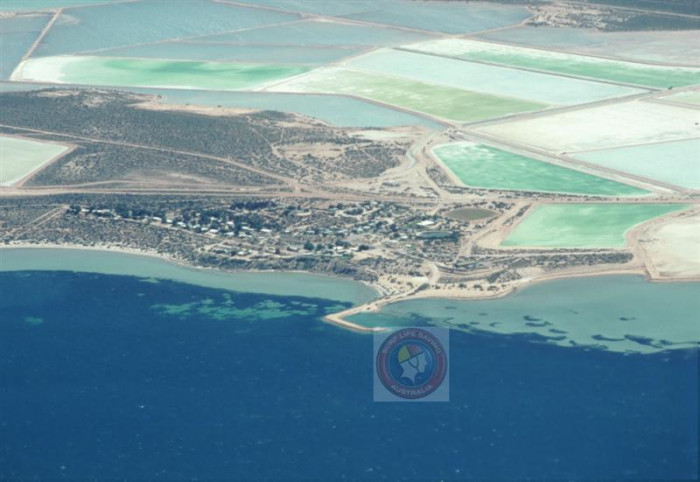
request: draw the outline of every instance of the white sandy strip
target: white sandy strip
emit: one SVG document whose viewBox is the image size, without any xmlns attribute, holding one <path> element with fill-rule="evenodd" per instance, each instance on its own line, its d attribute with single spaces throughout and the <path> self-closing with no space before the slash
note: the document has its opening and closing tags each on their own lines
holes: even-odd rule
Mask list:
<svg viewBox="0 0 700 482">
<path fill-rule="evenodd" d="M 494 124 L 476 129 L 479 131 L 528 146 L 559 152 L 572 152 L 642 144 L 656 142 L 680 140 L 700 137 L 700 111 L 652 102 L 633 101 L 624 103 L 601 106 L 517 121 Z"/>
<path fill-rule="evenodd" d="M 66 56 L 58 56 L 31 58 L 20 63 L 11 76 L 9 80 L 18 81 L 27 81 L 72 84 L 81 84 L 86 83 L 66 78 L 65 69 L 84 63 L 84 68 L 89 69 L 101 68 L 102 67 L 89 64 L 100 57 L 89 57 L 64 55 Z M 125 83 L 124 82 L 90 82 L 90 85 L 109 86 L 122 86 L 148 88 L 202 90 L 201 86 L 185 84 L 165 85 L 142 83 Z"/>
<path fill-rule="evenodd" d="M 21 62 L 12 73 L 10 80 L 17 81 L 33 81 L 44 82 L 67 83 L 63 73 L 66 67 L 82 60 L 82 58 L 75 56 L 53 56 L 51 57 L 45 57 L 31 58 Z"/>
</svg>

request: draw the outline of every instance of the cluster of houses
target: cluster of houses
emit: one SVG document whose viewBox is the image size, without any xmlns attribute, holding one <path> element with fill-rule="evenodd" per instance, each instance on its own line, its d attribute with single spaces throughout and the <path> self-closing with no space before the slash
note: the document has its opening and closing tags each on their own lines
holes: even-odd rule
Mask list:
<svg viewBox="0 0 700 482">
<path fill-rule="evenodd" d="M 182 229 L 219 240 L 212 248 L 212 252 L 241 257 L 270 256 L 317 256 L 350 258 L 362 251 L 366 257 L 382 249 L 398 250 L 402 252 L 420 250 L 428 243 L 458 240 L 465 227 L 464 223 L 391 202 L 373 201 L 346 203 L 331 203 L 312 200 L 291 204 L 281 202 L 241 203 L 208 209 L 185 209 L 174 211 L 116 208 L 71 206 L 69 213 L 155 224 L 174 229 Z"/>
</svg>

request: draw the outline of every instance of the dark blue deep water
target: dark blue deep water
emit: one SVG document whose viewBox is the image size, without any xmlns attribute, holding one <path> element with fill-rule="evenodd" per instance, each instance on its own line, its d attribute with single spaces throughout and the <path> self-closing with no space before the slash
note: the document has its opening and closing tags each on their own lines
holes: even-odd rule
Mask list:
<svg viewBox="0 0 700 482">
<path fill-rule="evenodd" d="M 317 320 L 336 302 L 232 293 L 164 281 L 154 285 L 135 278 L 58 272 L 0 273 L 0 479 L 122 478 L 131 479 L 312 478 L 322 480 L 370 478 L 390 480 L 421 479 L 690 479 L 698 476 L 698 352 L 678 351 L 654 355 L 631 355 L 545 345 L 520 336 L 491 336 L 452 332 L 451 341 L 451 403 L 373 403 L 372 398 L 372 338 L 338 329 Z M 258 314 L 264 305 L 277 314 Z M 224 310 L 233 306 L 238 310 L 236 318 Z"/>
</svg>

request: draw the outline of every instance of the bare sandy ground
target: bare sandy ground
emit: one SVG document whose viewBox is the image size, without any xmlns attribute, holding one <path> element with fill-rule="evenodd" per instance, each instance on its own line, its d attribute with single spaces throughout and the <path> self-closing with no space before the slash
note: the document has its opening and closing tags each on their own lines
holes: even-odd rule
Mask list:
<svg viewBox="0 0 700 482">
<path fill-rule="evenodd" d="M 226 117 L 252 113 L 260 111 L 254 109 L 231 107 L 220 107 L 193 105 L 171 104 L 161 103 L 157 100 L 136 104 L 134 106 L 141 109 L 154 111 L 187 112 L 202 115 Z"/>
<path fill-rule="evenodd" d="M 695 212 L 687 216 L 672 218 L 667 223 L 651 225 L 639 235 L 639 244 L 645 255 L 647 268 L 651 277 L 657 279 L 700 279 L 700 212 Z"/>
</svg>

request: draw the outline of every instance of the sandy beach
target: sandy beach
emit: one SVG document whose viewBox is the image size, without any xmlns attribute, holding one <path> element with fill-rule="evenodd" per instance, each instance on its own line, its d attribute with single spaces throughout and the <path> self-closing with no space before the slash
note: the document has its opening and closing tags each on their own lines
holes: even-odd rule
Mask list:
<svg viewBox="0 0 700 482">
<path fill-rule="evenodd" d="M 670 280 L 690 279 L 695 280 L 700 278 L 700 213 L 695 211 L 684 216 L 676 217 L 664 223 L 650 225 L 641 230 L 638 239 L 641 250 L 644 254 L 649 273 L 653 279 Z"/>
</svg>

